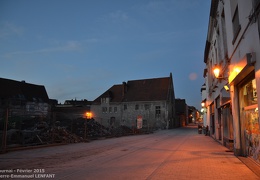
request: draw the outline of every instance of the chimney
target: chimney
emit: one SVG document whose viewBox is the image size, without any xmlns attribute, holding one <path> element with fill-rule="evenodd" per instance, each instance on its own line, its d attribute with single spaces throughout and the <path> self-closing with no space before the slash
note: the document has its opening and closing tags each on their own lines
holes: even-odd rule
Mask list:
<svg viewBox="0 0 260 180">
<path fill-rule="evenodd" d="M 121 83 L 123 84 L 122 96 L 124 97 L 125 93 L 126 95 L 127 89 L 127 83 L 125 82 Z"/>
</svg>

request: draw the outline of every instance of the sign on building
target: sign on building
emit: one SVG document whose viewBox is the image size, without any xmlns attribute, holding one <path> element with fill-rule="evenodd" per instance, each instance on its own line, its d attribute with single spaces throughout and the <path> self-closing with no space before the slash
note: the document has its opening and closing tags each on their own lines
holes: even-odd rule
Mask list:
<svg viewBox="0 0 260 180">
<path fill-rule="evenodd" d="M 143 121 L 142 116 L 138 115 L 140 116 L 137 116 L 137 129 L 141 129 L 142 127 Z"/>
</svg>

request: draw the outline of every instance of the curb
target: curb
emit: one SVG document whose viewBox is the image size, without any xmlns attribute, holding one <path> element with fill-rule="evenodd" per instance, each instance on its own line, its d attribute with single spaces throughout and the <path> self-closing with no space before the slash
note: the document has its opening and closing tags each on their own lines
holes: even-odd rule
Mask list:
<svg viewBox="0 0 260 180">
<path fill-rule="evenodd" d="M 243 163 L 253 172 L 260 178 L 260 164 L 259 164 L 252 159 L 252 158 L 249 157 L 235 156 Z"/>
</svg>

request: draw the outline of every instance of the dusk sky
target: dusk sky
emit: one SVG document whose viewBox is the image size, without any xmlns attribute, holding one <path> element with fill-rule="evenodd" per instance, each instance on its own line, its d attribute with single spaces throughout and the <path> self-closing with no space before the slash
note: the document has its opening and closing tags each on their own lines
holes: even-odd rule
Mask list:
<svg viewBox="0 0 260 180">
<path fill-rule="evenodd" d="M 115 84 L 120 84 L 124 81 L 152 78 L 167 77 L 172 73 L 175 93 L 176 98 L 186 99 L 188 105 L 200 108 L 201 98 L 200 88 L 204 82 L 203 71 L 205 65 L 203 60 L 208 24 L 211 0 L 0 0 L 0 77 L 19 81 L 24 80 L 28 83 L 44 85 L 50 98 L 55 99 L 64 104 L 64 100 L 81 99 L 93 100 Z"/>
</svg>

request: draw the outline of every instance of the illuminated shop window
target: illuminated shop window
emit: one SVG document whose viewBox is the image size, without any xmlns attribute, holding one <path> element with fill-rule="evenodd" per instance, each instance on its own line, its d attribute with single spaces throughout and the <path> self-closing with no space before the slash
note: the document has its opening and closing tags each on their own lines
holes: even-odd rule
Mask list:
<svg viewBox="0 0 260 180">
<path fill-rule="evenodd" d="M 244 142 L 242 146 L 243 154 L 247 156 L 249 156 L 259 161 L 260 160 L 260 156 L 258 156 L 259 152 L 260 151 L 256 150 L 260 148 L 260 141 L 259 120 L 258 108 L 257 99 L 256 79 L 251 79 L 240 86 L 239 91 L 239 97 L 240 115 L 241 141 Z"/>
</svg>

